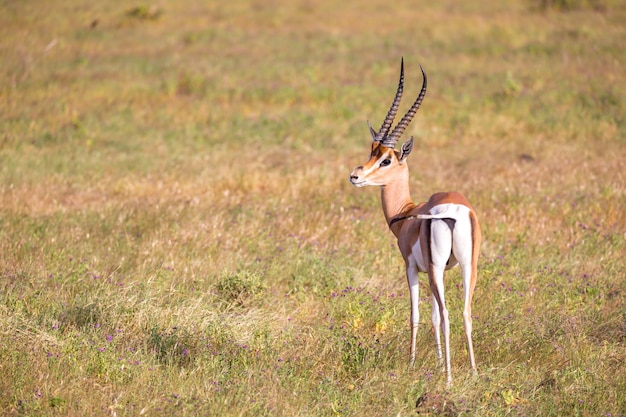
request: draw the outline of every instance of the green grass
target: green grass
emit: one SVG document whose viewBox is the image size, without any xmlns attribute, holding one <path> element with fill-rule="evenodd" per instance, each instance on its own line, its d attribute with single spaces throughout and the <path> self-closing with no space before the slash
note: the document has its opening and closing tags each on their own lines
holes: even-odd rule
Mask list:
<svg viewBox="0 0 626 417">
<path fill-rule="evenodd" d="M 327 415 L 626 416 L 626 148 L 625 3 L 621 1 L 546 1 L 441 3 L 367 0 L 358 3 L 237 1 L 212 5 L 189 1 L 126 4 L 65 1 L 0 2 L 0 413 L 13 416 L 158 415 Z M 410 160 L 412 196 L 420 202 L 436 191 L 457 190 L 466 194 L 478 212 L 485 233 L 474 305 L 474 341 L 479 374 L 471 375 L 462 329 L 460 276 L 457 270 L 448 274 L 447 291 L 451 314 L 453 383 L 449 390 L 437 360 L 429 323 L 429 291 L 423 279 L 421 319 L 415 368 L 408 368 L 409 302 L 401 258 L 383 220 L 377 189 L 355 190 L 347 180 L 350 170 L 366 160 L 370 142 L 366 121 L 380 123 L 393 97 L 400 58 L 405 58 L 407 96 L 418 93 L 420 63 L 429 75 L 429 91 L 409 133 L 417 142 Z"/>
</svg>

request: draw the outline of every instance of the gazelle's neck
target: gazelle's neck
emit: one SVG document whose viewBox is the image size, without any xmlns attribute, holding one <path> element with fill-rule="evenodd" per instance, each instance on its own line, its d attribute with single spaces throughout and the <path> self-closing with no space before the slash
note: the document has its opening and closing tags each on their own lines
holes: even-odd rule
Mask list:
<svg viewBox="0 0 626 417">
<path fill-rule="evenodd" d="M 389 224 L 393 218 L 397 217 L 407 212 L 416 206 L 412 200 L 410 194 L 408 178 L 408 168 L 405 167 L 401 175 L 397 175 L 392 181 L 381 187 L 381 198 L 383 210 L 387 224 Z"/>
</svg>

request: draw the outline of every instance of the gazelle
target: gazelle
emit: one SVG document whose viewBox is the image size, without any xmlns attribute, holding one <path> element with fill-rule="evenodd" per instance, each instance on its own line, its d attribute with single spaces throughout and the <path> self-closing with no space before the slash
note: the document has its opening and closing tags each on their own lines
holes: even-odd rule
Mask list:
<svg viewBox="0 0 626 417">
<path fill-rule="evenodd" d="M 388 226 L 397 239 L 398 245 L 405 262 L 411 302 L 411 337 L 410 364 L 414 363 L 419 312 L 418 308 L 419 298 L 418 272 L 427 272 L 432 296 L 432 320 L 438 357 L 442 359 L 440 335 L 440 327 L 443 331 L 445 350 L 445 363 L 448 383 L 451 383 L 450 349 L 450 325 L 444 294 L 444 271 L 461 264 L 464 293 L 464 304 L 463 319 L 471 367 L 476 371 L 472 340 L 472 326 L 471 303 L 477 277 L 477 265 L 481 240 L 481 231 L 475 212 L 465 197 L 457 192 L 442 192 L 432 195 L 427 203 L 415 204 L 411 199 L 409 189 L 409 174 L 407 158 L 413 147 L 413 137 L 404 143 L 399 151 L 394 149 L 396 144 L 416 113 L 426 93 L 427 77 L 422 67 L 423 83 L 422 88 L 415 102 L 397 125 L 390 131 L 402 97 L 404 82 L 404 65 L 402 60 L 399 83 L 394 100 L 378 133 L 368 124 L 373 140 L 369 159 L 365 164 L 354 169 L 349 178 L 355 187 L 380 186 L 383 211 Z"/>
</svg>

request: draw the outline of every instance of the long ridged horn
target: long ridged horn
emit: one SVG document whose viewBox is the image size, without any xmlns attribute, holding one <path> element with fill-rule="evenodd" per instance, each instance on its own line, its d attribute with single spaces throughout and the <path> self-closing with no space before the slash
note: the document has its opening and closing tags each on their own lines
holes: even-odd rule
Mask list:
<svg viewBox="0 0 626 417">
<path fill-rule="evenodd" d="M 417 98 L 411 107 L 389 135 L 382 140 L 382 145 L 387 147 L 394 148 L 397 142 L 410 123 L 421 104 L 426 93 L 427 85 L 427 78 L 424 70 L 420 64 L 420 66 L 423 76 L 423 84 L 420 92 Z"/>
<path fill-rule="evenodd" d="M 397 113 L 400 103 L 402 97 L 404 80 L 404 68 L 403 59 L 402 57 L 401 66 L 400 77 L 396 94 L 393 102 L 384 121 L 383 122 L 379 131 L 377 132 L 368 124 L 371 133 L 374 141 L 380 141 L 384 139 L 387 135 Z"/>
</svg>

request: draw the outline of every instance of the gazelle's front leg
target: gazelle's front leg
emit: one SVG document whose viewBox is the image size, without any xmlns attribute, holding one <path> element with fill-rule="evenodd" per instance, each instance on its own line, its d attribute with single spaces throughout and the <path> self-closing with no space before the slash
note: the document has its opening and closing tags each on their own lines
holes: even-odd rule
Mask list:
<svg viewBox="0 0 626 417">
<path fill-rule="evenodd" d="M 411 320 L 410 318 L 411 331 L 410 365 L 413 366 L 415 360 L 417 331 L 419 320 L 419 292 L 418 271 L 416 266 L 408 263 L 406 271 L 410 294 L 411 308 Z"/>
</svg>

